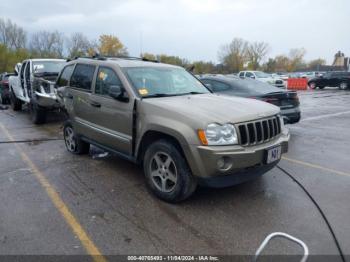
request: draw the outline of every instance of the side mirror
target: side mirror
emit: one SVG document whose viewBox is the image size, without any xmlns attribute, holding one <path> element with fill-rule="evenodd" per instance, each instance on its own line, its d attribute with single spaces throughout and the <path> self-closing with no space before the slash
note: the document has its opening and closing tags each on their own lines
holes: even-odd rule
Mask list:
<svg viewBox="0 0 350 262">
<path fill-rule="evenodd" d="M 255 76 L 253 75 L 249 77 L 252 79 L 255 79 Z"/>
<path fill-rule="evenodd" d="M 115 99 L 119 99 L 122 95 L 123 94 L 122 89 L 119 85 L 112 85 L 114 86 L 110 86 L 109 91 L 109 96 L 113 97 Z"/>
<path fill-rule="evenodd" d="M 125 92 L 124 90 L 121 86 L 117 85 L 112 85 L 114 86 L 110 86 L 109 91 L 109 96 L 110 96 L 115 99 L 124 102 L 128 102 L 129 100 L 129 99 L 125 94 L 124 96 Z"/>
</svg>

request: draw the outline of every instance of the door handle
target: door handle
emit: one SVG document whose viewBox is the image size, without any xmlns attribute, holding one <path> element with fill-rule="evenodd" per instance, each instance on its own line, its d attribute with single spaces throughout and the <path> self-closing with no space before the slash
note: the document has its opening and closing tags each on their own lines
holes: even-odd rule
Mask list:
<svg viewBox="0 0 350 262">
<path fill-rule="evenodd" d="M 101 104 L 97 102 L 93 101 L 90 101 L 90 105 L 98 108 L 101 107 Z"/>
</svg>

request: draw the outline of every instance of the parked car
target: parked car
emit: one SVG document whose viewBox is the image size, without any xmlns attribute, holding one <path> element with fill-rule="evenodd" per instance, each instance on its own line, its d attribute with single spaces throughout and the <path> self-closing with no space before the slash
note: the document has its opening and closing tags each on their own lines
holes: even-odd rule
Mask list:
<svg viewBox="0 0 350 262">
<path fill-rule="evenodd" d="M 6 104 L 10 103 L 9 82 L 9 77 L 15 74 L 13 73 L 2 73 L 0 76 L 0 104 Z"/>
<path fill-rule="evenodd" d="M 245 78 L 249 78 L 253 79 L 275 86 L 279 88 L 285 88 L 285 85 L 283 79 L 275 77 L 273 77 L 269 74 L 259 71 L 242 71 L 238 73 L 239 77 L 243 79 Z"/>
<path fill-rule="evenodd" d="M 32 121 L 36 124 L 43 124 L 46 120 L 46 111 L 58 108 L 60 104 L 57 99 L 55 92 L 55 82 L 59 73 L 66 61 L 62 59 L 29 59 L 23 61 L 17 76 L 11 76 L 9 81 L 10 87 L 11 103 L 13 110 L 17 111 L 22 109 L 22 104 L 28 104 L 32 115 Z"/>
<path fill-rule="evenodd" d="M 282 154 L 288 150 L 289 131 L 284 126 L 279 107 L 263 102 L 244 98 L 219 96 L 212 93 L 197 79 L 183 68 L 155 62 L 122 58 L 107 58 L 99 57 L 95 59 L 80 58 L 70 61 L 63 69 L 57 81 L 58 91 L 63 98 L 69 119 L 64 126 L 64 139 L 68 151 L 75 154 L 88 153 L 90 143 L 134 162 L 142 164 L 148 186 L 154 194 L 165 201 L 176 202 L 185 199 L 191 195 L 198 184 L 219 187 L 229 186 L 253 179 L 265 173 L 277 164 Z"/>
<path fill-rule="evenodd" d="M 291 124 L 299 122 L 301 117 L 299 98 L 298 97 L 297 92 L 293 91 L 282 90 L 268 84 L 250 79 L 245 79 L 221 77 L 205 77 L 200 79 L 204 84 L 214 92 L 222 95 L 233 96 L 237 96 L 256 99 L 260 100 L 279 106 L 281 110 L 281 114 L 284 118 L 284 122 Z"/>
<path fill-rule="evenodd" d="M 308 84 L 311 89 L 315 89 L 318 87 L 319 89 L 323 89 L 325 87 L 339 87 L 339 89 L 345 90 L 349 88 L 350 84 L 350 72 L 340 71 L 334 71 L 332 72 L 328 72 L 318 77 L 313 78 L 308 81 Z"/>
</svg>

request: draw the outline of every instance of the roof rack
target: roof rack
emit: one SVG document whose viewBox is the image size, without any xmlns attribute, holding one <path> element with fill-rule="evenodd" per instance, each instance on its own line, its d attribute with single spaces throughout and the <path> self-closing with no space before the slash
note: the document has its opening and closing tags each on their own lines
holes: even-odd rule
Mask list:
<svg viewBox="0 0 350 262">
<path fill-rule="evenodd" d="M 159 62 L 158 60 L 154 60 L 143 57 L 122 56 L 102 56 L 96 53 L 95 55 L 91 56 L 77 56 L 73 58 L 69 58 L 68 57 L 67 62 L 81 58 L 88 59 L 105 60 L 113 58 L 121 59 L 134 60 L 138 60 L 148 62 L 160 63 Z"/>
</svg>

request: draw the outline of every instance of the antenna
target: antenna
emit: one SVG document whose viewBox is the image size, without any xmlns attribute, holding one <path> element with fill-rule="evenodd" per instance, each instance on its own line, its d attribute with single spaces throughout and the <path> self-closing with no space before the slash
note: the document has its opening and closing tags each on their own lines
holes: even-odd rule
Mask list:
<svg viewBox="0 0 350 262">
<path fill-rule="evenodd" d="M 143 33 L 141 29 L 140 34 L 140 57 L 143 57 Z"/>
</svg>

